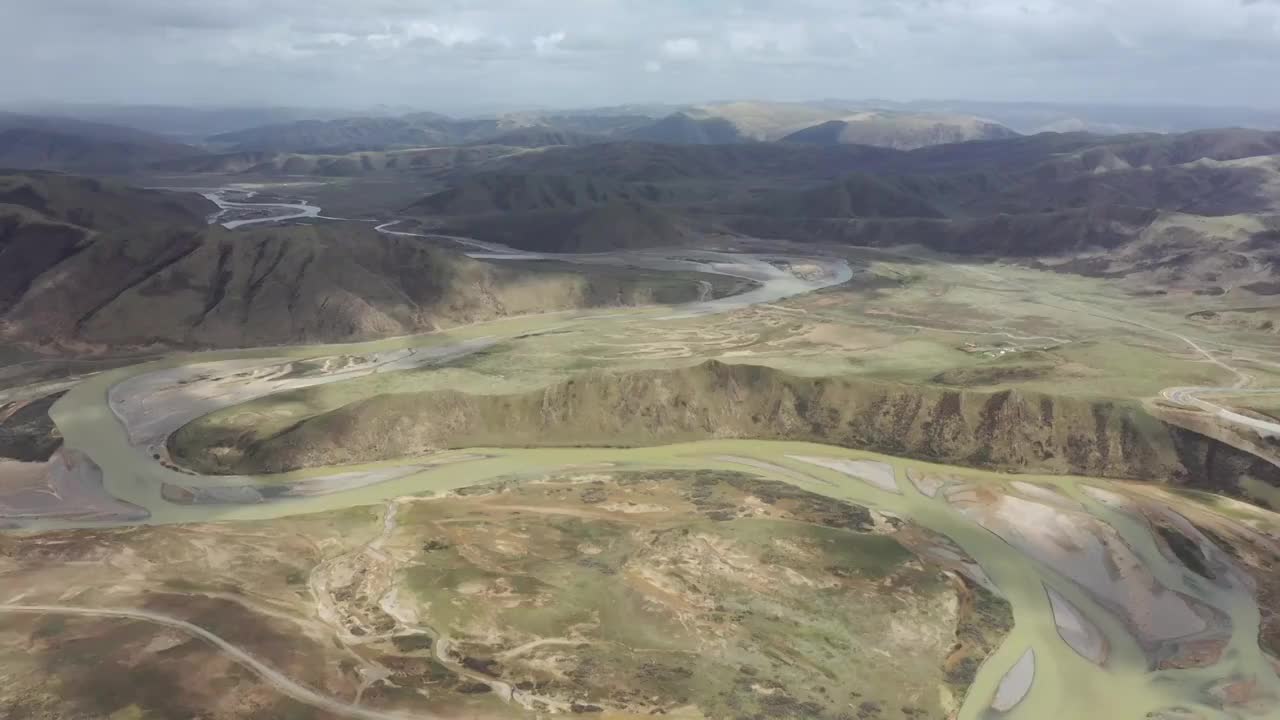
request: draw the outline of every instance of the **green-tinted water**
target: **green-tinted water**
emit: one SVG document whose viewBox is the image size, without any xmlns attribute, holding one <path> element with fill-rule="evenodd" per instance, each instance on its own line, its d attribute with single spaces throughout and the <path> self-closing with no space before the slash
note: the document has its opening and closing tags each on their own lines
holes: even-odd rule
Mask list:
<svg viewBox="0 0 1280 720">
<path fill-rule="evenodd" d="M 1135 718 L 1176 706 L 1192 708 L 1203 717 L 1233 717 L 1207 706 L 1205 688 L 1224 678 L 1253 678 L 1261 692 L 1280 698 L 1280 680 L 1258 646 L 1260 613 L 1252 594 L 1240 587 L 1186 587 L 1185 571 L 1164 558 L 1148 529 L 1131 518 L 1102 506 L 1080 490 L 1084 485 L 1107 486 L 1106 480 L 1019 476 L 1022 480 L 1056 487 L 1115 528 L 1157 579 L 1230 616 L 1234 632 L 1222 662 L 1204 669 L 1150 672 L 1144 652 L 1124 624 L 1081 588 L 957 511 L 945 498 L 920 494 L 904 476 L 907 468 L 954 475 L 981 486 L 1002 487 L 1008 477 L 891 458 L 829 446 L 785 442 L 715 441 L 638 449 L 479 449 L 439 454 L 434 461 L 455 459 L 401 478 L 330 495 L 241 506 L 176 505 L 161 499 L 162 484 L 224 484 L 226 479 L 193 477 L 164 467 L 128 442 L 127 434 L 106 403 L 108 389 L 124 379 L 161 368 L 220 359 L 264 357 L 312 357 L 447 343 L 483 336 L 508 337 L 565 325 L 618 323 L 639 317 L 655 317 L 655 311 L 638 311 L 621 318 L 560 315 L 502 321 L 423 338 L 409 338 L 356 345 L 200 354 L 105 373 L 76 386 L 50 411 L 70 447 L 85 452 L 101 466 L 110 494 L 148 509 L 151 523 L 180 523 L 228 520 L 261 520 L 373 503 L 395 496 L 445 492 L 513 475 L 536 475 L 572 466 L 738 470 L 799 486 L 806 490 L 895 514 L 947 536 L 977 560 L 1014 609 L 1016 628 L 979 673 L 960 718 L 1008 717 L 1012 720 Z M 1103 668 L 1076 654 L 1060 637 L 1044 586 L 1053 586 L 1107 636 L 1111 655 Z M 838 471 L 799 461 L 788 456 L 816 456 L 831 459 L 868 459 L 892 464 L 901 493 L 889 492 Z M 1028 695 L 1006 714 L 989 709 L 1001 680 L 1029 648 L 1035 652 L 1035 677 Z M 299 478 L 407 464 L 408 460 L 372 466 L 310 469 L 292 475 Z M 1280 710 L 1269 708 L 1258 717 L 1280 717 Z M 47 523 L 47 527 L 75 526 L 71 523 Z"/>
</svg>

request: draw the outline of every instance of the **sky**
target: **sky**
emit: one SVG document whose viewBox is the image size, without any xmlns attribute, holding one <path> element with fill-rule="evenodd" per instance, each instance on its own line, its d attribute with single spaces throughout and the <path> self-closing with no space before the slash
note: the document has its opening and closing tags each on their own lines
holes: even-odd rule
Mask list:
<svg viewBox="0 0 1280 720">
<path fill-rule="evenodd" d="M 11 102 L 53 101 L 214 105 L 254 104 L 343 107 L 385 104 L 451 112 L 528 107 L 576 107 L 647 102 L 681 103 L 736 98 L 791 100 L 834 98 L 1029 100 L 1276 107 L 1280 102 L 1274 91 L 1280 72 L 1280 0 L 0 0 L 0 96 Z"/>
</svg>

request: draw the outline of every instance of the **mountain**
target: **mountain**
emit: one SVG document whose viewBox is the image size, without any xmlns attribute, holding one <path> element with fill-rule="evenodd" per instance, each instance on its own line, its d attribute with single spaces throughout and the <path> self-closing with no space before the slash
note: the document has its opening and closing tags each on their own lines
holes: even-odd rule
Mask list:
<svg viewBox="0 0 1280 720">
<path fill-rule="evenodd" d="M 771 182 L 796 178 L 831 180 L 866 168 L 887 166 L 902 160 L 900 152 L 881 148 L 854 146 L 827 148 L 765 143 L 747 143 L 724 145 L 679 145 L 637 142 L 614 142 L 577 148 L 550 148 L 544 151 L 511 155 L 496 162 L 490 169 L 511 173 L 590 176 L 627 182 L 734 181 L 757 179 Z"/>
<path fill-rule="evenodd" d="M 1204 276 L 1235 274 L 1230 265 L 1258 253 L 1245 236 L 1239 248 L 1226 249 L 1211 239 L 1252 217 L 1265 219 L 1280 212 L 1280 133 L 1230 129 L 1169 136 L 1145 135 L 1115 137 L 1046 135 L 933 147 L 867 159 L 869 170 L 795 189 L 781 183 L 726 212 L 728 227 L 753 236 L 874 246 L 916 244 L 951 253 L 1014 257 L 1059 256 L 1105 251 L 1120 258 L 1174 213 L 1196 218 L 1198 222 L 1180 222 L 1159 241 L 1142 242 L 1142 255 L 1116 264 L 1095 259 L 1066 271 L 1095 272 L 1097 268 L 1137 269 L 1200 267 Z M 1272 258 L 1258 256 L 1252 267 L 1267 267 Z"/>
<path fill-rule="evenodd" d="M 0 113 L 0 167 L 24 169 L 57 170 L 97 174 L 121 174 L 142 168 L 151 163 L 198 155 L 200 151 L 194 147 L 174 142 L 166 138 L 128 128 L 56 118 Z"/>
<path fill-rule="evenodd" d="M 267 151 L 243 151 L 202 155 L 155 163 L 149 166 L 151 170 L 169 173 L 242 173 L 269 176 L 283 176 L 356 177 L 401 171 L 442 171 L 461 165 L 475 164 L 510 153 L 510 149 L 500 146 L 459 146 L 383 151 L 369 151 L 335 154 L 280 153 Z"/>
<path fill-rule="evenodd" d="M 453 138 L 439 116 L 427 114 L 394 118 L 362 117 L 323 121 L 311 120 L 265 126 L 215 135 L 209 138 L 209 142 L 239 151 L 264 151 L 296 153 L 344 151 L 369 149 L 373 150 L 397 147 L 418 147 L 453 143 Z"/>
<path fill-rule="evenodd" d="M 649 124 L 663 113 L 647 108 L 625 107 L 614 109 L 590 110 L 542 114 L 509 114 L 502 117 L 506 119 L 505 125 L 510 126 L 520 122 L 529 127 L 546 127 L 558 130 L 608 136 L 618 136 L 636 128 Z"/>
<path fill-rule="evenodd" d="M 130 127 L 63 117 L 0 112 L 0 130 L 29 129 L 72 135 L 94 140 L 135 143 L 140 145 L 155 144 L 181 145 L 169 138 L 159 134 L 147 132 Z"/>
<path fill-rule="evenodd" d="M 171 173 L 216 174 L 245 172 L 267 163 L 273 163 L 283 155 L 267 151 L 240 151 L 225 153 L 206 154 L 160 161 L 150 164 L 149 169 L 161 172 Z"/>
<path fill-rule="evenodd" d="M 973 151 L 964 166 L 970 170 L 955 172 L 952 159 L 938 165 L 940 148 L 916 151 L 899 168 L 912 174 L 910 181 L 898 181 L 949 214 L 969 217 L 1000 213 L 1020 213 L 1118 205 L 1156 208 L 1207 215 L 1280 211 L 1276 192 L 1280 150 L 1280 133 L 1227 129 L 1168 136 L 1150 135 L 1109 137 L 1076 144 L 1082 137 L 1039 136 L 995 143 L 973 143 L 948 147 Z M 985 167 L 975 160 L 1005 148 L 1004 164 Z M 1016 163 L 1010 160 L 1042 137 L 1048 143 Z M 1008 143 L 1018 147 L 1017 153 L 1009 153 Z"/>
<path fill-rule="evenodd" d="M 670 247 L 686 245 L 698 237 L 685 220 L 672 211 L 641 202 L 618 201 L 595 207 L 580 209 L 562 209 L 448 218 L 440 229 L 441 234 L 459 235 L 530 251 L 560 253 L 589 252 L 656 247 Z"/>
<path fill-rule="evenodd" d="M 1009 129 L 970 116 L 880 111 L 855 114 L 845 108 L 799 104 L 743 101 L 686 106 L 656 118 L 628 111 L 590 111 L 550 113 L 510 113 L 485 117 L 457 119 L 431 113 L 302 121 L 258 127 L 210 136 L 209 142 L 232 150 L 307 153 L 325 153 L 460 144 L 497 144 L 522 147 L 587 144 L 605 139 L 685 145 L 723 144 L 779 140 L 806 131 L 821 137 L 821 144 L 860 143 L 908 149 L 933 144 L 1013 135 Z M 834 120 L 849 124 L 843 132 L 812 130 Z M 795 141 L 819 142 L 802 134 Z"/>
<path fill-rule="evenodd" d="M 684 145 L 730 144 L 745 141 L 744 137 L 733 123 L 727 119 L 719 117 L 696 118 L 684 112 L 678 112 L 651 124 L 631 131 L 626 135 L 627 139 L 644 142 Z"/>
<path fill-rule="evenodd" d="M 832 120 L 794 132 L 782 138 L 783 142 L 823 145 L 859 144 L 908 150 L 924 147 L 980 140 L 1002 139 L 1016 137 L 1017 133 L 1004 126 L 975 117 L 874 111 L 859 113 L 840 119 Z"/>
<path fill-rule="evenodd" d="M 803 143 L 752 142 L 726 145 L 680 145 L 640 142 L 613 142 L 581 147 L 557 147 L 534 153 L 513 154 L 491 163 L 485 170 L 515 173 L 584 175 L 630 182 L 671 183 L 692 180 L 711 182 L 753 181 L 760 184 L 834 181 L 853 173 L 889 175 L 949 176 L 976 173 L 1005 173 L 1029 170 L 1053 161 L 1112 146 L 1171 142 L 1164 136 L 1134 136 L 1112 137 L 1078 133 L 1029 136 L 932 146 L 906 151 L 862 145 L 818 145 Z"/>
<path fill-rule="evenodd" d="M 942 233 L 933 245 L 963 252 L 963 242 L 975 242 L 974 252 L 1042 252 L 1046 247 L 1033 237 L 1019 250 L 1013 232 L 1037 233 L 1064 242 L 1064 233 L 1044 227 L 1056 217 L 1089 241 L 1131 236 L 1148 210 L 1191 213 L 1207 216 L 1280 212 L 1280 133 L 1227 129 L 1172 135 L 1103 136 L 1080 133 L 1022 136 L 932 146 L 906 151 L 860 145 L 751 142 L 715 145 L 687 145 L 623 142 L 552 148 L 497 157 L 485 162 L 482 170 L 460 165 L 445 180 L 451 187 L 417 204 L 411 212 L 423 215 L 471 215 L 579 209 L 613 199 L 643 202 L 678 215 L 732 216 L 739 229 L 782 238 L 807 239 L 808 234 L 845 241 L 881 243 L 884 224 L 864 223 L 854 228 L 812 227 L 817 219 L 917 219 L 968 221 Z M 519 245 L 518 222 L 508 219 L 509 226 L 496 233 L 497 220 L 487 220 L 482 227 L 505 244 Z M 929 223 L 911 228 L 913 243 L 918 233 L 940 231 Z M 975 235 L 983 227 L 995 233 L 990 243 Z M 1065 242 L 1063 249 L 1072 252 L 1079 244 Z M 540 250 L 554 246 L 538 240 Z M 1122 218 L 1108 230 L 1110 218 Z"/>
<path fill-rule="evenodd" d="M 424 112 L 391 117 L 354 117 L 326 120 L 309 120 L 256 127 L 209 137 L 210 143 L 237 151 L 266 151 L 292 153 L 344 153 L 355 150 L 375 150 L 469 144 L 474 145 L 489 144 L 519 147 L 540 147 L 552 145 L 580 145 L 595 141 L 597 137 L 626 132 L 650 122 L 652 118 L 628 115 L 602 116 L 559 114 L 514 113 L 489 117 L 455 119 L 442 115 Z"/>
<path fill-rule="evenodd" d="M 890 181 L 863 174 L 855 174 L 836 182 L 805 190 L 781 193 L 760 204 L 760 210 L 765 214 L 820 218 L 883 218 L 896 217 L 941 218 L 945 215 L 910 187 L 897 187 Z"/>
<path fill-rule="evenodd" d="M 983 139 L 1013 138 L 1017 133 L 996 123 L 965 115 L 875 110 L 856 113 L 840 106 L 740 101 L 690 106 L 624 135 L 628 140 L 678 144 L 719 144 L 743 142 L 778 141 L 824 145 L 859 144 L 908 150 L 927 146 Z"/>
<path fill-rule="evenodd" d="M 844 244 L 861 247 L 888 247 L 915 245 L 956 255 L 1015 258 L 1030 258 L 1046 256 L 1069 256 L 1075 253 L 1117 248 L 1137 239 L 1160 215 L 1159 210 L 1122 206 L 1017 214 L 998 214 L 974 218 L 878 217 L 845 218 L 777 217 L 760 214 L 726 218 L 725 223 L 732 230 L 750 236 L 788 239 L 800 242 Z"/>
<path fill-rule="evenodd" d="M 295 122 L 303 120 L 330 120 L 352 115 L 351 111 L 326 108 L 260 107 L 193 107 L 162 105 L 122 105 L 79 103 L 54 103 L 35 106 L 30 110 L 31 114 L 62 119 L 72 119 L 129 128 L 190 143 L 197 143 L 212 135 L 237 131 L 265 125 Z"/>
<path fill-rule="evenodd" d="M 142 228 L 152 225 L 196 226 L 205 224 L 217 206 L 197 194 L 141 189 L 110 181 L 66 175 L 62 173 L 29 171 L 24 173 L 0 176 L 0 206 L 10 211 L 20 210 L 39 215 L 46 220 L 72 224 L 91 231 L 110 231 Z"/>
<path fill-rule="evenodd" d="M 659 290 L 673 302 L 698 298 L 698 282 L 640 273 L 589 275 L 552 264 L 528 267 L 485 263 L 408 238 L 382 236 L 366 223 L 298 224 L 231 231 L 205 223 L 212 205 L 197 195 L 143 190 L 55 174 L 0 176 L 0 342 L 82 351 L 136 347 L 233 347 L 357 340 L 424 332 L 443 326 L 510 315 L 587 306 L 650 302 Z M 613 207 L 544 223 L 542 232 L 552 233 L 552 226 L 571 233 L 567 241 L 585 247 L 606 237 L 610 243 L 641 244 L 671 234 L 656 211 Z"/>
<path fill-rule="evenodd" d="M 481 140 L 472 141 L 470 145 L 494 145 L 511 147 L 532 148 L 559 146 L 583 146 L 607 141 L 608 137 L 604 135 L 539 125 L 511 130 L 487 137 Z"/>
<path fill-rule="evenodd" d="M 683 111 L 691 117 L 698 120 L 721 119 L 731 124 L 743 139 L 754 141 L 776 141 L 795 131 L 837 118 L 846 113 L 834 108 L 802 103 L 751 101 L 733 101 L 695 105 Z"/>
<path fill-rule="evenodd" d="M 524 175 L 485 173 L 466 177 L 453 187 L 426 197 L 405 211 L 414 215 L 470 215 L 580 208 L 624 201 L 655 202 L 664 198 L 664 192 L 652 184 L 630 184 L 570 175 Z"/>
<path fill-rule="evenodd" d="M 873 101 L 831 101 L 837 106 L 864 109 L 882 108 L 910 112 L 925 112 L 975 115 L 987 118 L 1023 133 L 1031 134 L 1048 131 L 1087 131 L 1101 133 L 1183 133 L 1207 128 L 1240 127 L 1268 130 L 1280 130 L 1280 111 L 1274 108 L 1218 107 L 1188 105 L 1108 104 L 1029 102 L 1004 102 L 949 100 L 927 100 L 902 103 L 877 100 Z"/>
<path fill-rule="evenodd" d="M 1233 128 L 1202 130 L 1174 135 L 1146 135 L 1122 137 L 1098 146 L 1080 150 L 1061 159 L 1054 165 L 1070 171 L 1094 172 L 1111 170 L 1168 167 L 1204 160 L 1227 161 L 1280 154 L 1280 132 Z"/>
<path fill-rule="evenodd" d="M 176 240 L 183 233 L 168 228 L 200 228 L 216 207 L 198 195 L 139 190 L 101 181 L 47 173 L 32 174 L 0 176 L 0 325 L 14 331 L 7 315 L 27 297 L 41 277 L 57 276 L 59 268 L 96 245 L 102 237 L 135 238 L 140 245 L 154 240 L 153 255 L 163 257 L 165 241 Z M 91 264 L 68 281 L 88 298 L 118 279 L 111 262 L 96 266 Z M 2 335 L 44 332 L 37 315 L 15 321 L 22 332 L 0 332 Z M 154 262 L 156 257 L 144 254 L 137 262 Z M 121 256 L 118 261 L 131 265 L 135 260 Z"/>
</svg>

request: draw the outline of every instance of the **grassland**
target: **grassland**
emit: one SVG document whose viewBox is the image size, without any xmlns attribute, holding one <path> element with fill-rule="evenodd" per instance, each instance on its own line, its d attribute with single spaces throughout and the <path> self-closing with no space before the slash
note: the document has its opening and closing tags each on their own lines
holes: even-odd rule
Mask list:
<svg viewBox="0 0 1280 720">
<path fill-rule="evenodd" d="M 196 623 L 324 693 L 376 709 L 439 713 L 442 717 L 523 716 L 532 711 L 595 712 L 618 718 L 663 713 L 678 717 L 841 717 L 934 718 L 959 702 L 967 686 L 947 664 L 959 632 L 1000 635 L 1009 629 L 1008 605 L 980 590 L 987 613 L 975 612 L 972 593 L 893 539 L 903 524 L 867 510 L 775 483 L 723 471 L 624 472 L 603 467 L 506 480 L 439 498 L 402 498 L 389 504 L 275 521 L 51 534 L 2 541 L 0 579 L 27 589 L 22 602 L 141 608 Z M 211 718 L 322 717 L 316 710 L 276 696 L 269 683 L 180 631 L 135 621 L 22 614 L 0 622 L 10 680 L 0 694 L 0 710 L 75 718 L 171 717 L 198 711 Z"/>
</svg>

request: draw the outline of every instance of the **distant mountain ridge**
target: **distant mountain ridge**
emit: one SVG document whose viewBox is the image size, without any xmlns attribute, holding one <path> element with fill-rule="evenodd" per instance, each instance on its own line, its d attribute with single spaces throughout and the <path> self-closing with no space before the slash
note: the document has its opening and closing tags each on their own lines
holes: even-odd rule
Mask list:
<svg viewBox="0 0 1280 720">
<path fill-rule="evenodd" d="M 905 150 L 979 140 L 996 140 L 1017 137 L 1018 133 L 1002 125 L 971 116 L 912 114 L 889 112 L 863 112 L 841 119 L 828 121 L 790 134 L 782 138 L 782 142 L 805 143 L 821 145 L 860 144 Z"/>
<path fill-rule="evenodd" d="M 442 121 L 435 115 L 417 115 L 395 118 L 351 118 L 324 121 L 312 120 L 259 127 L 209 137 L 209 142 L 239 151 L 312 152 L 374 150 L 398 147 L 428 146 L 451 143 L 451 135 L 440 127 Z"/>
<path fill-rule="evenodd" d="M 719 117 L 697 118 L 684 112 L 677 112 L 644 127 L 638 128 L 628 133 L 625 139 L 646 142 L 682 145 L 706 145 L 739 143 L 747 140 L 736 126 L 728 119 Z"/>
<path fill-rule="evenodd" d="M 433 113 L 415 113 L 396 117 L 356 117 L 332 120 L 304 121 L 265 126 L 212 136 L 208 141 L 214 145 L 239 151 L 327 153 L 473 144 L 488 144 L 530 147 L 565 144 L 585 144 L 591 137 L 626 131 L 649 120 L 630 116 L 600 117 L 520 113 L 489 118 L 456 119 Z"/>
<path fill-rule="evenodd" d="M 467 177 L 451 188 L 428 196 L 406 210 L 412 214 L 453 215 L 470 215 L 582 208 L 618 202 L 656 202 L 670 198 L 663 190 L 652 184 L 635 184 L 571 175 L 549 175 L 484 173 Z"/>
<path fill-rule="evenodd" d="M 850 110 L 790 103 L 734 102 L 690 106 L 658 117 L 624 114 L 554 113 L 515 113 L 486 118 L 454 119 L 431 113 L 419 113 L 394 117 L 357 117 L 334 120 L 313 120 L 265 126 L 212 136 L 210 143 L 239 151 L 330 152 L 464 144 L 494 144 L 527 147 L 586 144 L 599 140 L 655 142 L 681 145 L 728 144 L 778 140 L 809 128 L 836 121 L 848 122 L 850 127 L 863 128 L 874 118 L 878 131 L 842 138 L 838 132 L 832 141 L 910 148 L 939 143 L 1013 136 L 1013 131 L 975 117 L 901 112 L 863 113 L 851 116 Z M 889 129 L 894 125 L 901 126 L 896 134 Z"/>
<path fill-rule="evenodd" d="M 192 146 L 175 142 L 170 139 L 130 128 L 73 120 L 6 113 L 0 113 L 0 167 L 26 169 L 59 170 L 99 174 L 120 174 L 142 169 L 153 163 L 200 155 L 202 151 Z"/>
</svg>

